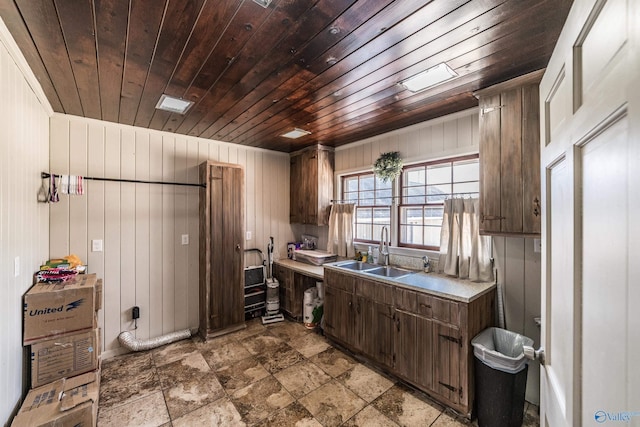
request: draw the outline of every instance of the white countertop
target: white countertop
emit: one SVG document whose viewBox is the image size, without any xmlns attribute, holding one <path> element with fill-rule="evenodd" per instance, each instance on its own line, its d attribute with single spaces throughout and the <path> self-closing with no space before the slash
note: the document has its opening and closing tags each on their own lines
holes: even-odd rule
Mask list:
<svg viewBox="0 0 640 427">
<path fill-rule="evenodd" d="M 291 269 L 295 271 L 303 274 L 320 280 L 324 280 L 324 270 L 323 266 L 317 266 L 293 260 L 286 258 L 274 261 L 274 263 Z"/>
<path fill-rule="evenodd" d="M 374 280 L 401 287 L 461 302 L 468 303 L 495 288 L 495 284 L 488 282 L 476 282 L 456 278 L 442 274 L 417 272 L 403 277 L 393 279 L 370 275 L 338 267 L 343 261 L 317 266 L 285 258 L 273 262 L 297 272 L 320 280 L 324 279 L 324 269 L 328 268 L 358 277 Z"/>
<path fill-rule="evenodd" d="M 496 284 L 485 282 L 475 282 L 468 280 L 464 280 L 440 274 L 419 272 L 398 278 L 391 279 L 379 276 L 375 276 L 361 272 L 357 272 L 339 267 L 340 261 L 338 262 L 324 265 L 324 267 L 330 269 L 354 276 L 382 282 L 390 285 L 397 286 L 461 302 L 469 303 L 484 294 L 495 288 Z"/>
</svg>

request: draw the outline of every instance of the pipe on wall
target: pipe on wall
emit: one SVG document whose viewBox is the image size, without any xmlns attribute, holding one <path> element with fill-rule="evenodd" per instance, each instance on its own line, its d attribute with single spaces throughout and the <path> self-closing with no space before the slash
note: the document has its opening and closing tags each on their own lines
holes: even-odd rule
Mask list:
<svg viewBox="0 0 640 427">
<path fill-rule="evenodd" d="M 188 328 L 184 330 L 178 331 L 154 338 L 143 340 L 137 339 L 132 332 L 128 331 L 121 332 L 118 337 L 120 344 L 127 349 L 133 351 L 141 351 L 153 349 L 177 341 L 191 337 L 192 333 Z"/>
</svg>

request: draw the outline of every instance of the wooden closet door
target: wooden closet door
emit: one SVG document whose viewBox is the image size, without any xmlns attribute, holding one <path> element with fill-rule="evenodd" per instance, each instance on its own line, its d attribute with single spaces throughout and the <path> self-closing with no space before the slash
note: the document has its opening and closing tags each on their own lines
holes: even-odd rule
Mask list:
<svg viewBox="0 0 640 427">
<path fill-rule="evenodd" d="M 244 319 L 243 256 L 244 192 L 243 171 L 239 166 L 211 164 L 209 172 L 209 221 L 210 247 L 208 248 L 210 268 L 208 300 L 208 329 L 212 331 L 221 330 L 230 326 L 243 323 Z"/>
<path fill-rule="evenodd" d="M 211 169 L 211 240 L 212 244 L 210 253 L 212 270 L 211 278 L 210 311 L 210 329 L 220 329 L 243 321 L 243 282 L 241 273 L 242 269 L 242 223 L 237 219 L 241 217 L 242 207 L 242 169 L 213 165 Z"/>
</svg>

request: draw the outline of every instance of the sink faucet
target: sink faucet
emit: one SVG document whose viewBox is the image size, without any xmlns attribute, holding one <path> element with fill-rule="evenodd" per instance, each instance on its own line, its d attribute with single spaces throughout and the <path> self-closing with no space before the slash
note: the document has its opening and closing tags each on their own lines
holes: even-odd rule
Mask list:
<svg viewBox="0 0 640 427">
<path fill-rule="evenodd" d="M 381 230 L 381 234 L 379 251 L 381 259 L 379 262 L 382 261 L 385 266 L 389 266 L 389 248 L 390 244 L 389 237 L 389 231 L 387 226 L 383 226 Z M 385 231 L 386 233 L 386 240 L 385 237 Z"/>
</svg>

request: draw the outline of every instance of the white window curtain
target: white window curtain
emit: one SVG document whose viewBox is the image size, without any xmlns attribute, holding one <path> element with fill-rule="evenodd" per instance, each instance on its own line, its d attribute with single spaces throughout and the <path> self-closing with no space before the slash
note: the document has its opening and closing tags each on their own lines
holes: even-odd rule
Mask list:
<svg viewBox="0 0 640 427">
<path fill-rule="evenodd" d="M 441 243 L 438 270 L 446 274 L 476 281 L 493 281 L 493 272 L 491 261 L 490 236 L 479 236 L 479 198 L 457 198 L 445 200 L 443 220 L 441 232 Z"/>
<path fill-rule="evenodd" d="M 339 256 L 352 258 L 355 254 L 353 243 L 353 217 L 355 209 L 355 204 L 342 204 L 334 203 L 331 208 L 329 221 L 328 242 L 328 251 Z"/>
</svg>

